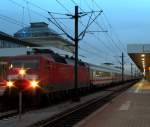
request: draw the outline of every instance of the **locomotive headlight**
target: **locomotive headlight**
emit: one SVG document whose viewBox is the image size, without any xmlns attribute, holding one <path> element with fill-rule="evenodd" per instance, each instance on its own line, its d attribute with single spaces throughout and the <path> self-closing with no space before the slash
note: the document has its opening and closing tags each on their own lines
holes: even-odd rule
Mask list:
<svg viewBox="0 0 150 127">
<path fill-rule="evenodd" d="M 19 74 L 22 76 L 24 76 L 26 74 L 26 70 L 22 68 L 22 69 L 19 70 Z"/>
<path fill-rule="evenodd" d="M 13 87 L 13 82 L 12 81 L 8 81 L 7 84 L 8 87 Z"/>
<path fill-rule="evenodd" d="M 38 87 L 38 83 L 40 82 L 34 80 L 32 81 L 30 81 L 31 87 L 34 88 Z"/>
</svg>

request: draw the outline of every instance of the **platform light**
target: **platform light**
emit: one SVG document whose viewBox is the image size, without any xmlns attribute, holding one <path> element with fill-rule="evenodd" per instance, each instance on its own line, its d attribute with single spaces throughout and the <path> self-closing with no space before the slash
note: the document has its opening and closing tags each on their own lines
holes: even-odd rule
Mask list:
<svg viewBox="0 0 150 127">
<path fill-rule="evenodd" d="M 12 81 L 8 81 L 7 84 L 8 87 L 13 87 L 13 82 Z"/>
<path fill-rule="evenodd" d="M 141 54 L 141 57 L 145 57 L 145 54 Z"/>
<path fill-rule="evenodd" d="M 146 59 L 143 58 L 140 60 L 144 61 Z"/>
<path fill-rule="evenodd" d="M 145 77 L 145 68 L 143 72 L 143 73 Z"/>
</svg>

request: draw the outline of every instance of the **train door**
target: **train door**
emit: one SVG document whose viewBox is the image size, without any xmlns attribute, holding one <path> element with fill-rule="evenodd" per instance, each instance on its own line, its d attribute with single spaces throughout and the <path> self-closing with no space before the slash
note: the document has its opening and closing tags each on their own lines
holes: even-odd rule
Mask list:
<svg viewBox="0 0 150 127">
<path fill-rule="evenodd" d="M 52 68 L 52 63 L 50 61 L 46 61 L 45 66 L 45 75 L 44 73 L 45 76 L 46 84 L 49 89 L 52 90 L 53 86 L 52 87 L 53 81 L 53 75 L 52 71 L 53 73 Z"/>
</svg>

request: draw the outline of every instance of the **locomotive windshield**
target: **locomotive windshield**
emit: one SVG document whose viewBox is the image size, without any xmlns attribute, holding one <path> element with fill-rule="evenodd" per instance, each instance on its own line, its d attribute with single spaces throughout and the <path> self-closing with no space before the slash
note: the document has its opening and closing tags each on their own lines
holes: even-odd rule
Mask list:
<svg viewBox="0 0 150 127">
<path fill-rule="evenodd" d="M 14 60 L 11 62 L 11 66 L 14 68 L 22 68 L 20 67 L 28 68 L 37 69 L 38 68 L 38 64 L 39 64 L 38 60 Z"/>
</svg>

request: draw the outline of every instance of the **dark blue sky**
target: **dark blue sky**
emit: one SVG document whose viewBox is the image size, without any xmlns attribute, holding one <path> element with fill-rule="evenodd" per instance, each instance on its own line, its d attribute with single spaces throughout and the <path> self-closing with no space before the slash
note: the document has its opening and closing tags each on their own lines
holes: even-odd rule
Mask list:
<svg viewBox="0 0 150 127">
<path fill-rule="evenodd" d="M 107 33 L 103 33 L 87 34 L 84 39 L 84 40 L 80 42 L 80 54 L 83 55 L 91 61 L 98 64 L 105 62 L 112 62 L 119 65 L 118 61 L 122 51 L 126 50 L 126 45 L 130 43 L 149 43 L 150 41 L 149 32 L 150 34 L 150 1 L 148 0 L 73 0 L 85 11 L 91 11 L 91 9 L 95 10 L 99 10 L 103 9 L 104 13 L 100 15 L 97 21 L 103 28 L 109 32 Z M 29 25 L 29 22 L 44 21 L 48 23 L 50 27 L 59 32 L 60 32 L 55 26 L 48 22 L 48 20 L 44 17 L 49 17 L 47 12 L 32 5 L 30 2 L 34 3 L 43 9 L 55 12 L 66 13 L 74 13 L 74 8 L 75 4 L 70 0 L 30 0 L 29 3 L 25 0 L 2 0 L 0 7 L 0 30 L 7 33 L 12 34 L 24 26 Z M 73 35 L 73 28 L 74 30 L 73 20 L 60 20 L 68 27 L 64 27 L 66 31 Z M 88 30 L 101 30 L 95 23 Z M 87 24 L 88 16 L 81 19 L 82 23 Z M 17 20 L 17 24 L 19 20 L 19 25 L 17 25 L 13 22 L 16 22 L 10 18 Z M 83 27 L 80 23 L 79 26 L 79 30 L 82 31 Z M 67 9 L 65 9 L 56 1 L 58 1 Z M 88 50 L 89 52 L 84 51 L 82 50 Z M 24 7 L 24 14 L 23 11 L 23 5 Z M 117 39 L 120 38 L 121 42 Z M 59 17 L 59 15 L 54 15 Z M 130 65 L 125 65 L 128 66 Z"/>
</svg>

